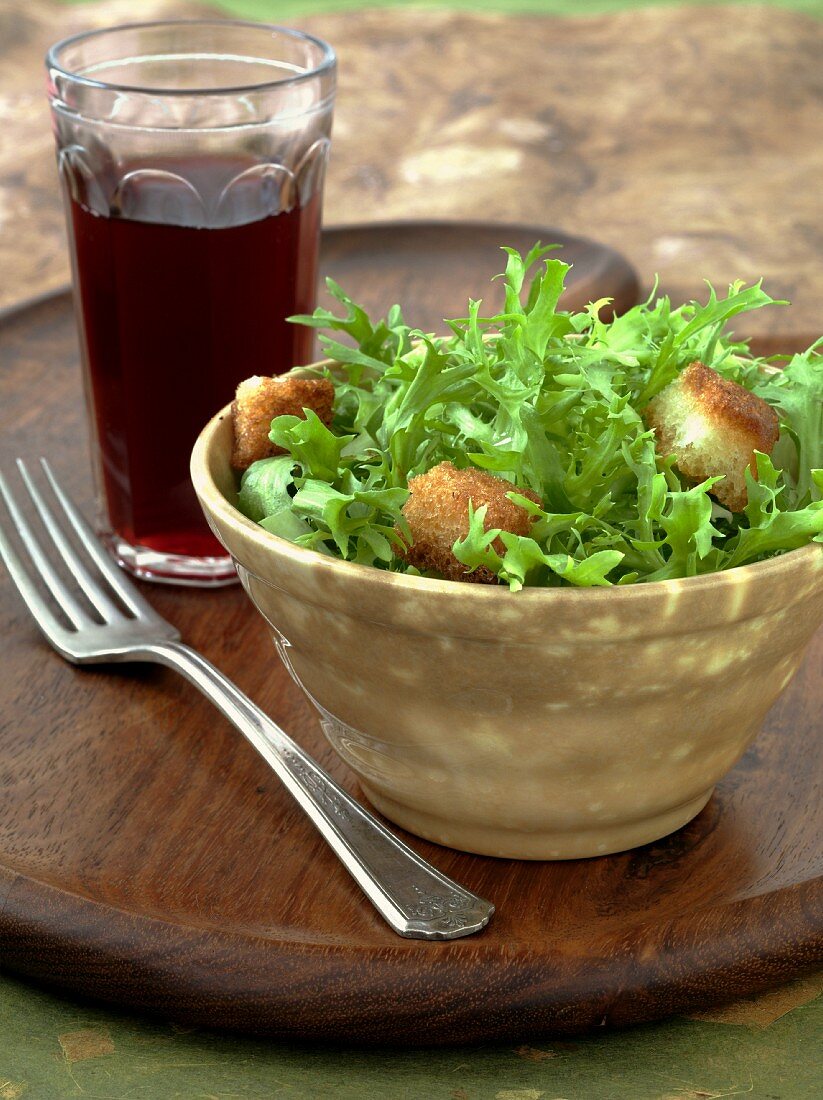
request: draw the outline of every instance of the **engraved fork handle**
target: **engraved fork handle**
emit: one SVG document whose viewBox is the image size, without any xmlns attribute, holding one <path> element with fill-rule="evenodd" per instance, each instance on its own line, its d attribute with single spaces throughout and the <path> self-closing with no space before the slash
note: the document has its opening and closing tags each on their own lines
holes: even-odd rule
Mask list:
<svg viewBox="0 0 823 1100">
<path fill-rule="evenodd" d="M 202 655 L 180 642 L 162 642 L 138 647 L 140 658 L 175 669 L 198 688 L 262 755 L 312 821 L 377 910 L 398 934 L 408 938 L 442 940 L 465 936 L 484 928 L 494 911 L 494 906 L 441 874 L 396 837 L 335 782 L 308 754 Z"/>
</svg>

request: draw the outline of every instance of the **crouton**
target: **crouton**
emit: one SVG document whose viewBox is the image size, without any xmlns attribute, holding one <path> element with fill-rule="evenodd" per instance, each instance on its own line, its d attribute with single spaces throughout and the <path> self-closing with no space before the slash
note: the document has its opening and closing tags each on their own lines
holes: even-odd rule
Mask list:
<svg viewBox="0 0 823 1100">
<path fill-rule="evenodd" d="M 726 379 L 696 360 L 653 399 L 643 413 L 645 421 L 656 433 L 656 450 L 662 455 L 675 454 L 678 469 L 686 478 L 697 483 L 711 476 L 724 475 L 709 491 L 719 502 L 734 512 L 742 511 L 747 502 L 745 471 L 748 466 L 756 476 L 755 450 L 770 454 L 779 435 L 778 415 L 769 404 L 735 382 Z"/>
<path fill-rule="evenodd" d="M 257 460 L 284 452 L 269 441 L 270 423 L 275 417 L 288 414 L 303 417 L 304 408 L 312 409 L 328 428 L 331 424 L 333 414 L 334 386 L 330 380 L 303 378 L 286 375 L 277 378 L 254 376 L 240 383 L 231 409 L 234 432 L 234 441 L 231 462 L 235 469 L 244 470 Z"/>
<path fill-rule="evenodd" d="M 404 551 L 404 559 L 422 571 L 435 571 L 446 579 L 484 583 L 497 583 L 497 577 L 483 566 L 470 573 L 451 551 L 455 541 L 467 536 L 469 524 L 469 501 L 477 509 L 486 504 L 485 530 L 498 529 L 526 536 L 531 526 L 532 517 L 520 506 L 507 499 L 506 493 L 515 491 L 540 505 L 540 498 L 533 492 L 519 488 L 509 481 L 475 468 L 458 470 L 447 460 L 409 481 L 410 495 L 402 511 L 409 526 L 413 542 Z M 498 538 L 493 545 L 502 554 L 505 549 Z"/>
</svg>

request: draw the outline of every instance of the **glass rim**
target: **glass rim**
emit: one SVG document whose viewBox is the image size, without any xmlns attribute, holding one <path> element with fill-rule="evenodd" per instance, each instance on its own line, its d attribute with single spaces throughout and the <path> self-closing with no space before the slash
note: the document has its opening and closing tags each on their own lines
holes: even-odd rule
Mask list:
<svg viewBox="0 0 823 1100">
<path fill-rule="evenodd" d="M 45 63 L 50 72 L 55 71 L 68 80 L 80 85 L 98 90 L 155 96 L 189 97 L 194 96 L 228 96 L 293 86 L 307 80 L 314 79 L 334 70 L 337 59 L 333 47 L 321 38 L 306 32 L 278 25 L 244 20 L 193 19 L 189 20 L 161 20 L 125 23 L 114 26 L 79 32 L 58 41 L 49 48 L 45 57 Z M 222 27 L 226 26 L 273 32 L 318 46 L 322 56 L 315 66 L 305 71 L 275 79 L 215 88 L 149 88 L 133 84 L 124 84 L 91 78 L 72 71 L 58 61 L 58 53 L 77 43 L 121 31 L 181 27 Z"/>
</svg>

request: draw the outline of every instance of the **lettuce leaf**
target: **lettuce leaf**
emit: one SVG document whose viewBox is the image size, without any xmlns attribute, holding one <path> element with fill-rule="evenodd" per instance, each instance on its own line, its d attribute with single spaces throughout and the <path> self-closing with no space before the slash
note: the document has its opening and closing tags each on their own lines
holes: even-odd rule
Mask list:
<svg viewBox="0 0 823 1100">
<path fill-rule="evenodd" d="M 706 300 L 676 306 L 657 292 L 619 317 L 602 320 L 602 300 L 575 314 L 559 307 L 568 266 L 539 243 L 524 256 L 505 248 L 504 309 L 484 317 L 481 301 L 469 300 L 465 316 L 444 322 L 450 335 L 440 338 L 408 326 L 398 305 L 376 322 L 332 280 L 326 283 L 341 315 L 322 309 L 294 320 L 322 329 L 321 346 L 337 365 L 324 371 L 335 383 L 335 419 L 330 430 L 314 414 L 274 419 L 270 438 L 284 454 L 254 464 L 243 476 L 239 497 L 241 511 L 273 533 L 319 551 L 382 568 L 415 573 L 398 552 L 411 537 L 402 515 L 410 478 L 443 461 L 487 470 L 539 495 L 542 507 L 516 491 L 508 495 L 534 517 L 528 536 L 485 528 L 485 507 L 470 508 L 468 530 L 452 549 L 469 572 L 483 567 L 515 591 L 526 586 L 606 586 L 692 576 L 746 564 L 823 539 L 823 365 L 818 344 L 789 360 L 782 371 L 771 370 L 727 330 L 745 312 L 777 304 L 760 285 L 733 283 L 723 295 L 710 286 Z M 696 358 L 750 389 L 777 409 L 782 433 L 772 456 L 757 455 L 757 477 L 748 476 L 749 504 L 739 515 L 720 508 L 708 494 L 716 477 L 693 486 L 680 476 L 671 459 L 661 459 L 640 415 L 650 399 Z"/>
</svg>

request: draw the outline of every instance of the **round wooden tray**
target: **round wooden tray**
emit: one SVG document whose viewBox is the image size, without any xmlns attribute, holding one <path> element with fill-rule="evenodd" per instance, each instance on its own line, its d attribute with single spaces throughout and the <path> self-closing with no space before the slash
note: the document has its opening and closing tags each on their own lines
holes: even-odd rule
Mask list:
<svg viewBox="0 0 823 1100">
<path fill-rule="evenodd" d="M 822 635 L 753 746 L 696 820 L 665 840 L 620 856 L 557 864 L 502 861 L 461 854 L 408 837 L 426 858 L 498 906 L 491 926 L 479 935 L 445 944 L 400 940 L 384 925 L 252 749 L 184 681 L 157 667 L 76 670 L 62 661 L 41 639 L 7 578 L 0 581 L 0 644 L 3 673 L 0 749 L 0 959 L 2 967 L 88 995 L 200 1024 L 255 1032 L 400 1044 L 524 1037 L 636 1022 L 746 994 L 809 970 L 823 957 L 819 798 Z M 443 226 L 353 228 L 327 232 L 323 268 L 375 309 L 401 299 L 410 320 L 435 329 L 441 316 L 457 315 L 500 265 L 497 244 L 530 245 L 537 233 L 527 228 Z M 91 503 L 76 343 L 69 297 L 59 294 L 8 314 L 0 322 L 0 422 L 4 468 L 13 456 L 45 453 L 86 511 Z M 263 624 L 239 588 L 200 591 L 144 586 L 155 606 L 349 787 L 354 781 L 326 745 L 310 706 L 280 665 Z M 570 242 L 578 257 L 576 302 L 612 293 L 626 305 L 637 290 L 632 270 L 613 254 Z"/>
</svg>

